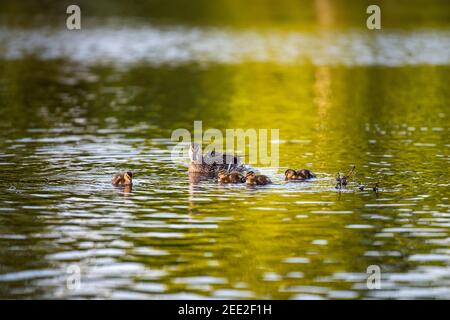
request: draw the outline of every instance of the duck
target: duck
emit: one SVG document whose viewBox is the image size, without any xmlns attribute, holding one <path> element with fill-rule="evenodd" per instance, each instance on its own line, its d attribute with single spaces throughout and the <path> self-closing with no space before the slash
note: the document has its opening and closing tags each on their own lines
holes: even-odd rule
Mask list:
<svg viewBox="0 0 450 320">
<path fill-rule="evenodd" d="M 245 169 L 245 165 L 241 162 L 240 157 L 233 155 L 224 154 L 217 152 L 214 150 L 211 152 L 207 152 L 203 155 L 201 152 L 200 144 L 194 142 L 191 145 L 189 150 L 190 164 L 188 169 L 189 173 L 195 173 L 213 175 L 217 175 L 220 170 L 224 169 L 229 172 L 234 171 L 243 172 Z"/>
<path fill-rule="evenodd" d="M 129 171 L 125 172 L 122 172 L 118 173 L 113 176 L 111 181 L 113 185 L 118 186 L 128 186 L 132 185 L 132 183 L 133 173 Z"/>
<path fill-rule="evenodd" d="M 285 180 L 304 180 L 311 179 L 316 177 L 316 175 L 309 170 L 307 169 L 301 169 L 296 171 L 296 170 L 291 169 L 287 169 L 285 172 Z"/>
<path fill-rule="evenodd" d="M 245 177 L 245 181 L 247 185 L 264 185 L 271 184 L 272 182 L 267 176 L 263 175 L 257 175 L 252 171 L 250 171 L 246 173 Z"/>
<path fill-rule="evenodd" d="M 219 183 L 243 183 L 245 182 L 245 178 L 244 177 L 240 172 L 234 171 L 230 173 L 226 172 L 228 171 L 224 169 L 221 169 L 218 174 L 218 179 L 217 179 Z"/>
</svg>

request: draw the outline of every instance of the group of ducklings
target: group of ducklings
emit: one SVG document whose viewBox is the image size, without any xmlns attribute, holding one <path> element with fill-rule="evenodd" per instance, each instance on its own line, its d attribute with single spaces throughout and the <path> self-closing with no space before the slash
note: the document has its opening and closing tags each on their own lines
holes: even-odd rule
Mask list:
<svg viewBox="0 0 450 320">
<path fill-rule="evenodd" d="M 225 169 L 221 169 L 217 176 L 217 181 L 220 183 L 245 183 L 249 185 L 265 185 L 273 183 L 268 176 L 262 175 L 257 175 L 252 171 L 248 171 L 245 175 L 237 171 L 229 172 Z M 317 177 L 309 170 L 303 169 L 296 171 L 292 169 L 285 170 L 285 180 L 288 181 L 290 180 L 301 181 Z"/>
<path fill-rule="evenodd" d="M 221 169 L 217 175 L 217 179 L 218 183 L 245 183 L 249 185 L 265 185 L 273 183 L 267 176 L 263 175 L 257 175 L 252 171 L 248 171 L 245 175 L 237 171 L 229 172 L 225 169 Z"/>
<path fill-rule="evenodd" d="M 240 161 L 239 157 L 225 154 L 217 153 L 214 151 L 202 154 L 198 143 L 192 143 L 189 152 L 190 160 L 189 173 L 194 174 L 199 174 L 211 176 L 215 176 L 218 183 L 225 184 L 232 184 L 245 183 L 248 185 L 267 185 L 273 183 L 268 176 L 256 174 L 253 171 L 247 170 L 246 166 Z M 293 170 L 295 169 L 287 169 L 284 174 L 286 181 L 305 181 L 316 177 L 316 175 L 307 169 Z M 116 186 L 132 186 L 133 173 L 129 171 L 115 174 L 112 179 L 112 184 Z M 355 166 L 353 166 L 349 172 L 345 175 L 338 173 L 336 179 L 336 189 L 345 188 L 349 180 L 355 173 Z M 373 189 L 376 193 L 379 189 L 378 182 Z M 360 190 L 364 191 L 364 186 L 360 186 Z"/>
<path fill-rule="evenodd" d="M 244 174 L 240 172 L 236 171 L 229 172 L 225 169 L 221 169 L 217 175 L 217 182 L 223 184 L 231 183 L 234 184 L 241 183 L 245 183 L 248 185 L 267 185 L 273 183 L 268 176 L 256 174 L 252 171 L 249 171 Z M 285 180 L 288 181 L 289 180 L 302 181 L 316 177 L 312 172 L 306 169 L 303 169 L 296 171 L 292 169 L 288 169 L 285 173 Z M 114 175 L 111 181 L 113 185 L 118 186 L 127 186 L 132 185 L 132 180 L 133 176 L 132 172 L 128 171 L 126 172 L 121 172 Z"/>
<path fill-rule="evenodd" d="M 348 184 L 348 180 L 354 176 L 356 171 L 356 166 L 353 165 L 349 172 L 346 175 L 339 173 L 336 176 L 336 183 L 335 188 L 339 190 L 346 188 L 347 184 Z M 376 193 L 380 192 L 379 182 L 376 182 L 372 188 L 372 190 Z M 361 184 L 358 188 L 361 192 L 366 190 L 366 186 Z"/>
<path fill-rule="evenodd" d="M 244 183 L 251 185 L 265 185 L 273 183 L 266 175 L 257 175 L 252 171 L 248 171 L 245 175 L 240 172 L 236 171 L 229 172 L 222 168 L 218 173 L 217 178 L 217 182 L 222 184 L 233 183 L 231 184 Z M 308 169 L 295 170 L 291 169 L 287 169 L 285 172 L 285 181 L 303 181 L 314 178 L 317 176 Z M 129 171 L 125 172 L 121 172 L 114 175 L 112 179 L 112 184 L 115 186 L 131 186 L 132 184 L 133 173 Z M 353 167 L 349 174 L 345 175 L 338 174 L 336 178 L 337 185 L 334 187 L 339 190 L 346 187 L 348 182 L 347 181 L 353 174 L 355 169 Z M 377 192 L 380 190 L 378 181 L 371 190 Z M 363 185 L 359 185 L 359 190 L 364 191 L 366 187 Z"/>
<path fill-rule="evenodd" d="M 198 174 L 216 177 L 218 182 L 223 184 L 228 183 L 245 183 L 248 185 L 267 185 L 272 183 L 271 179 L 264 175 L 257 174 L 249 169 L 243 164 L 238 156 L 219 153 L 214 151 L 202 153 L 200 144 L 194 142 L 190 146 L 189 153 L 190 163 L 188 172 L 191 174 Z M 285 172 L 285 180 L 293 180 L 302 181 L 316 177 L 312 172 L 306 169 L 297 170 L 289 169 Z M 132 181 L 133 175 L 131 171 L 116 173 L 112 179 L 112 184 L 116 186 L 128 186 L 132 185 Z"/>
</svg>

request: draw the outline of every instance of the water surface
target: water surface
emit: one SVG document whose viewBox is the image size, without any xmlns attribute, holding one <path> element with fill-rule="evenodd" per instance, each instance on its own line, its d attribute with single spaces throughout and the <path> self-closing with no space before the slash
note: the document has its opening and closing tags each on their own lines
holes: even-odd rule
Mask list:
<svg viewBox="0 0 450 320">
<path fill-rule="evenodd" d="M 95 29 L 77 34 L 71 43 L 67 32 L 8 28 L 0 30 L 2 48 L 0 70 L 0 173 L 0 298 L 266 298 L 281 299 L 332 298 L 450 298 L 449 123 L 449 37 L 446 29 L 406 31 L 392 30 L 376 36 L 349 31 L 325 35 L 325 42 L 314 33 L 241 32 L 222 29 L 147 26 L 141 29 Z M 211 180 L 191 181 L 183 164 L 171 161 L 171 131 L 177 128 L 192 129 L 194 120 L 202 120 L 204 128 L 280 128 L 280 169 L 256 164 L 258 171 L 270 175 L 275 184 L 265 187 L 221 186 Z M 287 167 L 311 169 L 319 178 L 307 183 L 286 183 L 282 176 Z M 117 189 L 110 185 L 111 174 L 128 168 L 136 174 L 132 190 Z M 334 189 L 334 174 L 353 165 L 359 169 L 357 175 L 343 193 Z M 379 265 L 382 272 L 382 290 L 367 290 L 367 266 Z M 66 286 L 72 265 L 81 269 L 81 287 L 72 291 Z M 370 189 L 377 181 L 382 189 L 376 194 Z M 360 192 L 361 183 L 368 187 Z"/>
</svg>

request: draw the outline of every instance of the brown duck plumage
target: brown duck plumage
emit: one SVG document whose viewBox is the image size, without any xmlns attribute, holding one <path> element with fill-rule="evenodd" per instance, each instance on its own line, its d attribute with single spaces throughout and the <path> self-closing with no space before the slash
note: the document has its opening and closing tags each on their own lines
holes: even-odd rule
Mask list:
<svg viewBox="0 0 450 320">
<path fill-rule="evenodd" d="M 121 172 L 114 175 L 111 181 L 113 185 L 118 186 L 124 186 L 131 185 L 132 183 L 132 179 L 133 175 L 131 171 L 130 173 L 129 171 L 127 172 Z"/>
<path fill-rule="evenodd" d="M 245 170 L 245 166 L 241 162 L 239 157 L 237 156 L 219 153 L 214 151 L 203 154 L 201 152 L 199 143 L 192 143 L 189 152 L 190 159 L 189 172 L 192 173 L 196 173 L 212 175 L 216 175 L 221 170 L 233 171 L 237 171 L 241 172 Z"/>
<path fill-rule="evenodd" d="M 311 179 L 316 177 L 316 175 L 309 170 L 308 169 L 304 169 L 298 170 L 289 169 L 285 171 L 285 180 L 304 180 Z"/>
<path fill-rule="evenodd" d="M 219 183 L 241 183 L 245 182 L 244 176 L 239 172 L 235 171 L 229 173 L 225 170 L 223 169 L 219 171 L 218 176 L 217 178 Z"/>
<path fill-rule="evenodd" d="M 272 183 L 270 179 L 267 176 L 263 175 L 257 175 L 252 171 L 248 171 L 245 177 L 245 180 L 248 185 L 265 185 L 270 184 Z"/>
</svg>

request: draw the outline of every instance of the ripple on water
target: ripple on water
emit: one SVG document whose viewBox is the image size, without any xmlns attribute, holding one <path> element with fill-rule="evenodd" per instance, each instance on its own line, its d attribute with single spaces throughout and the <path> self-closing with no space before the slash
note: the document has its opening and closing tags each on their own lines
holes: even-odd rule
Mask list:
<svg viewBox="0 0 450 320">
<path fill-rule="evenodd" d="M 51 277 L 55 277 L 60 275 L 63 273 L 59 270 L 53 269 L 37 269 L 35 270 L 27 270 L 15 272 L 7 273 L 0 274 L 0 282 L 5 282 L 26 281 L 36 279 Z"/>
<path fill-rule="evenodd" d="M 210 285 L 219 284 L 225 284 L 229 281 L 225 278 L 220 277 L 204 276 L 194 276 L 196 277 L 192 277 L 174 278 L 172 281 L 173 283 L 178 284 L 192 284 L 196 285 L 201 284 L 212 284 Z"/>
<path fill-rule="evenodd" d="M 15 150 L 1 161 L 6 175 L 13 173 L 14 188 L 6 183 L 1 185 L 6 192 L 0 193 L 0 241 L 3 272 L 0 276 L 1 288 L 9 297 L 66 298 L 192 298 L 249 298 L 332 299 L 420 297 L 449 298 L 448 256 L 450 216 L 446 183 L 441 177 L 442 159 L 448 160 L 439 139 L 413 137 L 411 133 L 424 134 L 433 130 L 408 131 L 406 127 L 422 128 L 421 124 L 407 123 L 403 134 L 381 126 L 377 132 L 368 131 L 369 142 L 364 138 L 351 148 L 359 148 L 357 159 L 339 158 L 337 164 L 318 161 L 336 154 L 334 146 L 327 151 L 326 143 L 315 151 L 316 139 L 282 143 L 299 157 L 288 157 L 298 168 L 309 164 L 320 167 L 319 178 L 307 183 L 285 183 L 280 170 L 263 168 L 276 182 L 274 186 L 250 189 L 245 186 L 220 186 L 210 180 L 190 185 L 184 165 L 170 162 L 171 139 L 155 139 L 163 130 L 146 125 L 134 125 L 121 129 L 122 123 L 109 114 L 105 129 L 84 125 L 92 119 L 77 120 L 83 127 L 28 130 L 26 138 L 9 139 L 7 150 Z M 335 166 L 344 167 L 349 160 L 362 162 L 360 179 L 372 182 L 375 176 L 383 176 L 383 193 L 359 192 L 356 182 L 340 193 L 333 188 Z M 135 184 L 130 192 L 110 186 L 111 173 L 128 168 L 136 173 Z M 383 279 L 382 290 L 367 290 L 365 268 L 372 263 L 381 265 Z M 73 264 L 81 266 L 84 284 L 78 292 L 66 290 L 67 267 Z M 118 82 L 104 92 L 126 91 Z M 410 148 L 420 156 L 408 158 L 403 148 Z M 167 80 L 156 77 L 151 87 Z M 424 166 L 422 158 L 438 163 Z M 437 147 L 418 145 L 414 143 L 434 143 Z M 399 140 L 397 135 L 409 135 L 407 140 Z M 305 143 L 311 143 L 308 150 L 304 150 Z M 433 156 L 438 151 L 444 158 Z M 15 174 L 25 181 L 16 181 Z"/>
</svg>

